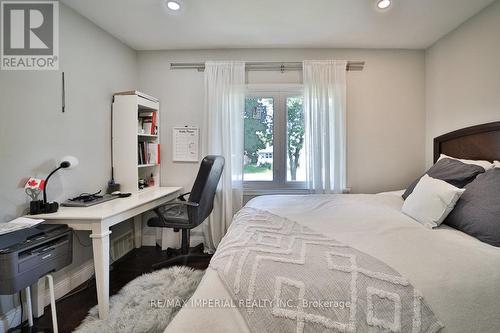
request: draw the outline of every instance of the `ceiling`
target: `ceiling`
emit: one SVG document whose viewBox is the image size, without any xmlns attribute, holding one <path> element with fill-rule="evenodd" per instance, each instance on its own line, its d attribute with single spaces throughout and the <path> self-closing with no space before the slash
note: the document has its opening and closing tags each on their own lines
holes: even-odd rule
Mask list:
<svg viewBox="0 0 500 333">
<path fill-rule="evenodd" d="M 375 0 L 182 0 L 182 10 L 175 14 L 165 8 L 164 0 L 61 0 L 66 4 L 136 50 L 186 49 L 294 47 L 307 48 L 387 48 L 425 49 L 495 0 L 393 0 L 393 4 L 386 12 L 376 9 Z"/>
</svg>

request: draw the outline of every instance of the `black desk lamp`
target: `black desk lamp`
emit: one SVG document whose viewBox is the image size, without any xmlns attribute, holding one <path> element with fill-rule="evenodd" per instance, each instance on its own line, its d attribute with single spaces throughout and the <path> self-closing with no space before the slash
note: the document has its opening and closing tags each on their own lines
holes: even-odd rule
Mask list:
<svg viewBox="0 0 500 333">
<path fill-rule="evenodd" d="M 78 164 L 78 159 L 72 156 L 67 156 L 62 158 L 62 160 L 57 168 L 55 169 L 46 177 L 43 188 L 43 200 L 32 201 L 30 204 L 30 214 L 32 215 L 48 213 L 56 213 L 60 205 L 56 202 L 48 202 L 47 199 L 47 192 L 46 194 L 47 187 L 50 177 L 60 169 L 71 169 L 75 168 Z"/>
</svg>

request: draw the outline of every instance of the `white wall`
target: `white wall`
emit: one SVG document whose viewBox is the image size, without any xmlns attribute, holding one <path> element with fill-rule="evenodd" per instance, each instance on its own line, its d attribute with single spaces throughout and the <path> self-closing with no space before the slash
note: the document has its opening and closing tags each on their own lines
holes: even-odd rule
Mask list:
<svg viewBox="0 0 500 333">
<path fill-rule="evenodd" d="M 282 61 L 301 61 L 305 59 L 342 59 L 367 61 L 363 72 L 348 72 L 348 182 L 353 192 L 371 193 L 379 191 L 403 188 L 424 170 L 424 134 L 425 130 L 424 89 L 424 51 L 386 50 L 310 49 L 253 49 L 249 50 L 219 50 L 138 52 L 139 76 L 139 86 L 141 90 L 160 98 L 162 106 L 162 148 L 163 152 L 162 183 L 190 188 L 196 174 L 198 164 L 171 163 L 171 131 L 173 126 L 192 125 L 201 126 L 204 98 L 203 74 L 194 70 L 169 70 L 170 62 L 203 62 L 207 60 Z M 247 83 L 298 83 L 302 81 L 300 72 L 289 72 L 284 74 L 273 72 L 248 72 Z"/>
<path fill-rule="evenodd" d="M 437 136 L 464 127 L 494 121 L 500 121 L 500 67 L 498 63 L 500 56 L 500 1 L 497 1 L 444 37 L 426 51 L 426 121 L 427 125 L 426 138 L 426 152 L 427 164 L 432 164 L 432 139 Z"/>
<path fill-rule="evenodd" d="M 68 171 L 62 170 L 51 179 L 48 194 L 50 200 L 63 200 L 80 192 L 104 189 L 110 176 L 110 109 L 112 92 L 135 89 L 137 77 L 136 52 L 120 42 L 65 5 L 60 4 L 60 71 L 0 71 L 0 222 L 4 222 L 23 214 L 28 203 L 27 197 L 18 185 L 22 178 L 30 176 L 45 177 L 54 167 L 58 158 L 70 154 L 79 158 L 80 164 L 77 169 Z M 74 266 L 90 258 L 92 249 L 82 247 L 75 241 Z M 66 74 L 66 113 L 61 113 L 61 71 Z M 0 313 L 4 313 L 12 307 L 11 298 L 0 297 Z M 89 243 L 88 237 L 84 242 Z"/>
</svg>

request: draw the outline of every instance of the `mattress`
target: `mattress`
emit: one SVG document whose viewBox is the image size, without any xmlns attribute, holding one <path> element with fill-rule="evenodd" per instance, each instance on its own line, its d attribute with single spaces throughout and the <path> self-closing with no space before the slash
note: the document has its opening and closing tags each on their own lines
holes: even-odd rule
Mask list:
<svg viewBox="0 0 500 333">
<path fill-rule="evenodd" d="M 441 332 L 500 332 L 500 248 L 493 247 L 445 225 L 431 231 L 401 212 L 403 201 L 399 191 L 373 195 L 363 194 L 335 195 L 276 196 L 261 196 L 250 201 L 247 206 L 267 211 L 300 223 L 381 260 L 404 276 L 423 294 L 424 298 L 438 318 L 446 326 Z M 236 307 L 219 306 L 232 298 L 215 271 L 209 268 L 191 299 L 176 316 L 165 332 L 252 332 Z"/>
</svg>

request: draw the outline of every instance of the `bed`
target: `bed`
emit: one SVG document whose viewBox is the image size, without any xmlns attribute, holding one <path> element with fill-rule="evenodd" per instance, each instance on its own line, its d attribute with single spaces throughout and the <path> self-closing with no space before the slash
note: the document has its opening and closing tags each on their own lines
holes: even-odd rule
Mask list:
<svg viewBox="0 0 500 333">
<path fill-rule="evenodd" d="M 423 296 L 426 302 L 444 327 L 440 332 L 500 332 L 500 249 L 482 242 L 466 234 L 445 225 L 433 230 L 427 229 L 400 211 L 403 204 L 402 191 L 376 194 L 281 196 L 264 196 L 253 199 L 246 205 L 247 209 L 270 213 L 290 220 L 374 257 L 392 268 L 408 280 Z M 202 300 L 230 300 L 233 296 L 215 269 L 209 267 L 198 288 L 187 305 L 180 311 L 167 328 L 165 332 L 253 332 L 239 309 L 234 307 L 212 306 Z M 442 153 L 464 159 L 486 159 L 491 161 L 500 159 L 500 122 L 465 128 L 434 139 L 435 161 Z"/>
</svg>

